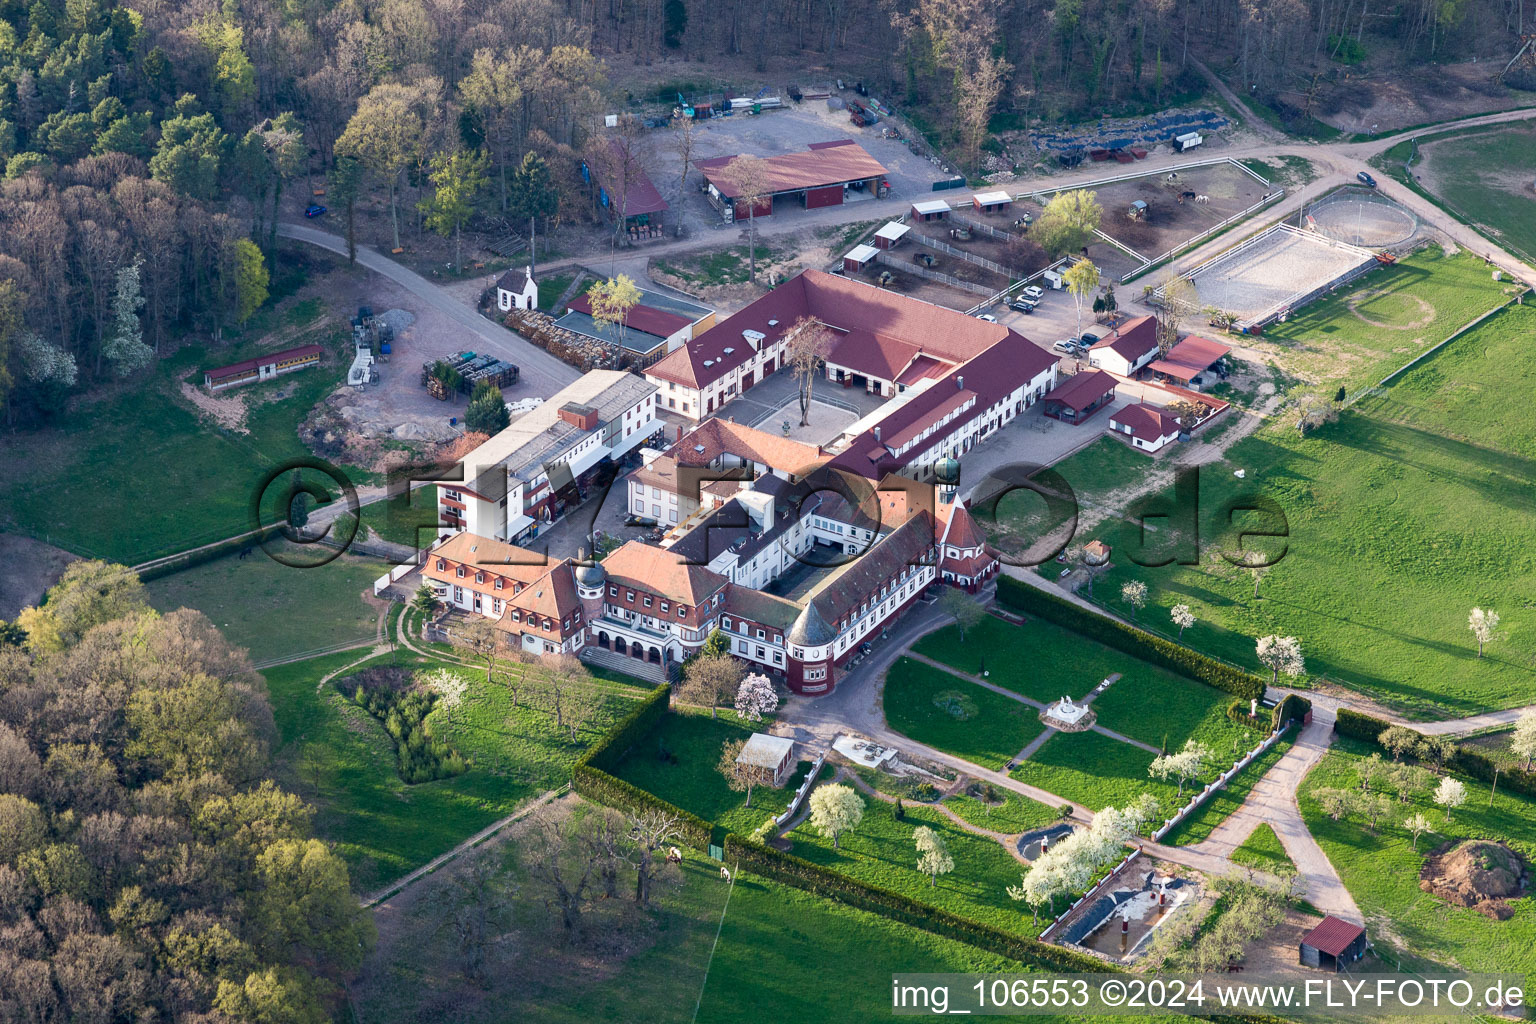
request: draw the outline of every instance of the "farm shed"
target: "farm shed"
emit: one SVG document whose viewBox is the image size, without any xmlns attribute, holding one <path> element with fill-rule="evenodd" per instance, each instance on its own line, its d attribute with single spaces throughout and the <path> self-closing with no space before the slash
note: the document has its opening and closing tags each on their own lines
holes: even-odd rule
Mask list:
<svg viewBox="0 0 1536 1024">
<path fill-rule="evenodd" d="M 886 250 L 894 248 L 903 237 L 911 230 L 910 226 L 896 221 L 885 223 L 875 234 L 873 244 L 878 249 Z"/>
<path fill-rule="evenodd" d="M 843 256 L 843 269 L 848 272 L 860 272 L 878 255 L 879 250 L 874 246 L 866 244 L 860 244 Z"/>
<path fill-rule="evenodd" d="M 1121 409 L 1112 414 L 1109 423 L 1110 430 L 1124 436 L 1134 448 L 1151 453 L 1159 450 L 1168 443 L 1177 439 L 1181 429 L 1178 418 L 1162 411 L 1154 406 L 1143 403 Z"/>
<path fill-rule="evenodd" d="M 973 205 L 976 210 L 983 213 L 993 213 L 1006 211 L 1012 204 L 1012 198 L 1006 191 L 998 190 L 984 193 L 979 193 L 973 196 Z"/>
<path fill-rule="evenodd" d="M 669 207 L 647 174 L 637 154 L 618 140 L 611 140 L 605 158 L 583 163 L 581 170 L 584 179 L 596 185 L 599 205 L 605 209 L 610 219 L 624 218 L 625 228 L 659 227 Z"/>
<path fill-rule="evenodd" d="M 798 198 L 806 209 L 842 205 L 848 186 L 878 197 L 887 169 L 850 138 L 811 144 L 806 152 L 764 158 L 768 196 L 757 205 L 754 216 L 771 215 L 774 200 L 791 196 Z M 698 161 L 694 164 L 703 174 L 711 203 L 728 214 L 726 219 L 745 219 L 748 215 L 747 205 L 739 200 L 740 190 L 724 173 L 736 156 L 724 156 Z"/>
<path fill-rule="evenodd" d="M 652 291 L 641 290 L 639 302 L 628 310 L 621 331 L 615 325 L 594 319 L 592 305 L 586 294 L 580 292 L 567 303 L 567 313 L 554 322 L 556 326 L 619 348 L 630 355 L 632 360 L 647 365 L 688 342 L 713 325 L 714 311 L 697 304 Z"/>
<path fill-rule="evenodd" d="M 951 211 L 949 204 L 941 200 L 932 200 L 912 204 L 911 210 L 914 220 L 925 221 L 941 220 L 946 219 Z"/>
<path fill-rule="evenodd" d="M 790 738 L 761 733 L 753 733 L 735 761 L 757 777 L 757 781 L 777 787 L 782 785 L 794 763 L 793 756 L 793 742 Z"/>
<path fill-rule="evenodd" d="M 318 365 L 322 352 L 321 346 L 312 344 L 257 357 L 226 366 L 204 371 L 204 384 L 211 389 L 216 390 L 260 380 L 268 380 L 280 375 Z"/>
<path fill-rule="evenodd" d="M 1190 336 L 1173 347 L 1164 358 L 1152 361 L 1147 367 L 1154 379 L 1170 381 L 1185 386 L 1192 386 L 1204 371 L 1209 369 L 1230 352 L 1229 347 L 1208 339 Z"/>
<path fill-rule="evenodd" d="M 1338 972 L 1362 957 L 1368 944 L 1364 927 L 1333 916 L 1328 915 L 1311 931 L 1301 939 L 1299 950 L 1300 965 Z"/>
<path fill-rule="evenodd" d="M 1113 375 L 1102 370 L 1094 369 L 1068 377 L 1054 389 L 1046 394 L 1043 399 L 1045 415 L 1070 423 L 1081 423 L 1098 411 L 1113 403 L 1117 381 Z"/>
</svg>

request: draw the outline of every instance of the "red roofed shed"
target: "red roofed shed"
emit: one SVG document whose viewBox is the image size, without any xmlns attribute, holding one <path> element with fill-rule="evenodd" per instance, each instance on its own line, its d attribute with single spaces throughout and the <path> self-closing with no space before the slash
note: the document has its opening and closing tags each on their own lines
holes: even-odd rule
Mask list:
<svg viewBox="0 0 1536 1024">
<path fill-rule="evenodd" d="M 1299 951 L 1301 965 L 1328 970 L 1338 971 L 1361 958 L 1367 948 L 1367 937 L 1364 927 L 1333 916 L 1329 914 L 1301 940 Z"/>
<path fill-rule="evenodd" d="M 1114 401 L 1117 381 L 1113 375 L 1102 370 L 1091 370 L 1073 375 L 1043 397 L 1044 414 L 1070 423 L 1081 423 Z"/>
</svg>

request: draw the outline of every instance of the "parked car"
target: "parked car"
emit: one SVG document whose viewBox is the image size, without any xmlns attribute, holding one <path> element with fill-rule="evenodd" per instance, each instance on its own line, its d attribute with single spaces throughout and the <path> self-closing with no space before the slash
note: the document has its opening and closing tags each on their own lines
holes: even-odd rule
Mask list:
<svg viewBox="0 0 1536 1024">
<path fill-rule="evenodd" d="M 655 519 L 634 514 L 628 514 L 625 519 L 625 526 L 632 527 L 639 527 L 652 528 L 658 525 Z"/>
<path fill-rule="evenodd" d="M 323 205 L 311 203 L 306 209 L 305 214 L 306 218 L 312 219 L 321 216 L 327 212 L 327 208 Z"/>
<path fill-rule="evenodd" d="M 1022 290 L 1022 296 L 1033 301 L 1038 302 L 1043 296 L 1043 289 L 1037 286 L 1029 286 Z"/>
<path fill-rule="evenodd" d="M 1014 299 L 1009 305 L 1009 308 L 1026 315 L 1032 313 L 1036 307 L 1036 303 L 1027 299 Z"/>
<path fill-rule="evenodd" d="M 981 313 L 983 314 L 976 314 L 976 318 L 983 321 L 991 323 L 998 323 L 997 317 L 991 314 Z"/>
<path fill-rule="evenodd" d="M 1083 333 L 1080 337 L 1080 342 L 1085 346 L 1090 346 L 1098 341 L 1098 337 L 1090 333 Z"/>
<path fill-rule="evenodd" d="M 1357 180 L 1371 188 L 1377 188 L 1377 181 L 1367 172 L 1361 171 L 1357 173 Z"/>
<path fill-rule="evenodd" d="M 1053 344 L 1053 348 L 1058 351 L 1069 355 L 1076 354 L 1077 350 L 1077 346 L 1072 342 L 1067 340 L 1059 340 Z"/>
</svg>

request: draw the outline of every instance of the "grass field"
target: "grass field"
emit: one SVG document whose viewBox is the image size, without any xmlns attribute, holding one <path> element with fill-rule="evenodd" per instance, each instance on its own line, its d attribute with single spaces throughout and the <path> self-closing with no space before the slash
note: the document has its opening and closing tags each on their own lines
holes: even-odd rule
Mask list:
<svg viewBox="0 0 1536 1024">
<path fill-rule="evenodd" d="M 1510 249 L 1530 260 L 1536 251 L 1536 221 L 1532 217 L 1531 168 L 1536 165 L 1536 133 L 1526 127 L 1501 127 L 1483 131 L 1459 131 L 1421 146 L 1424 183 L 1442 203 Z"/>
<path fill-rule="evenodd" d="M 1468 797 L 1449 822 L 1427 794 L 1417 796 L 1411 805 L 1398 805 L 1394 814 L 1373 837 L 1359 820 L 1334 821 L 1322 812 L 1312 794 L 1320 787 L 1359 786 L 1353 763 L 1372 749 L 1356 741 L 1340 739 L 1301 786 L 1300 805 L 1304 819 L 1367 918 L 1380 917 L 1390 922 L 1390 932 L 1378 929 L 1375 941 L 1404 946 L 1410 954 L 1467 971 L 1531 972 L 1536 969 L 1536 907 L 1530 897 L 1510 902 L 1515 915 L 1505 922 L 1494 921 L 1470 909 L 1453 906 L 1418 888 L 1418 874 L 1426 852 L 1450 840 L 1478 838 L 1504 841 L 1530 862 L 1536 855 L 1536 802 L 1501 790 L 1489 807 L 1489 785 L 1463 777 Z M 1421 837 L 1416 852 L 1400 821 L 1420 810 L 1434 823 L 1437 833 Z"/>
<path fill-rule="evenodd" d="M 806 821 L 786 836 L 793 842 L 791 853 L 861 880 L 902 893 L 926 903 L 1017 933 L 1029 933 L 1031 918 L 1026 906 L 1009 898 L 1005 887 L 1018 883 L 1024 866 L 993 840 L 965 831 L 935 809 L 908 804 L 903 821 L 895 820 L 893 805 L 867 798 L 863 819 L 855 829 L 841 834 L 837 850 Z M 955 869 L 931 886 L 928 876 L 917 871 L 913 833 L 918 826 L 928 826 L 943 837 L 955 862 Z"/>
<path fill-rule="evenodd" d="M 1253 787 L 1279 760 L 1292 745 L 1292 740 L 1287 738 L 1279 741 L 1262 755 L 1250 763 L 1195 811 L 1165 836 L 1162 842 L 1170 846 L 1190 845 L 1207 839 L 1217 826 L 1245 803 Z"/>
<path fill-rule="evenodd" d="M 318 400 L 345 378 L 344 335 L 324 326 L 317 333 L 300 331 L 284 339 L 285 346 L 321 342 L 329 353 L 320 367 L 237 389 L 248 404 L 248 435 L 219 428 L 193 409 L 180 392 L 180 381 L 201 367 L 231 363 L 273 347 L 257 341 L 212 351 L 193 344 L 163 360 L 144 378 L 83 397 L 54 428 L 0 437 L 0 514 L 55 545 L 87 555 L 134 564 L 251 529 L 250 504 L 266 473 L 288 460 L 310 455 L 295 429 Z M 103 505 L 103 496 L 110 496 L 110 512 Z"/>
<path fill-rule="evenodd" d="M 1155 755 L 1096 732 L 1060 733 L 1052 737 L 1036 752 L 1011 772 L 1013 778 L 1097 811 L 1107 806 L 1124 807 L 1146 791 L 1158 799 L 1161 812 L 1166 815 L 1177 807 L 1176 786 L 1162 782 L 1148 775 L 1148 768 Z"/>
<path fill-rule="evenodd" d="M 1170 605 L 1188 603 L 1199 621 L 1185 635 L 1186 645 L 1257 670 L 1253 638 L 1276 632 L 1301 639 L 1309 673 L 1364 691 L 1414 717 L 1444 717 L 1527 703 L 1536 681 L 1536 620 L 1527 598 L 1536 586 L 1536 550 L 1518 541 L 1536 527 L 1536 499 L 1528 484 L 1536 475 L 1536 406 L 1524 397 L 1536 379 L 1536 355 L 1527 342 L 1536 327 L 1536 309 L 1526 306 L 1506 310 L 1408 372 L 1380 395 L 1364 399 L 1339 419 L 1302 437 L 1283 420 L 1240 442 L 1201 475 L 1200 504 L 1205 550 L 1200 566 L 1138 567 L 1117 547 L 1114 568 L 1094 585 L 1098 595 L 1118 594 L 1123 581 L 1139 578 L 1150 586 L 1150 606 L 1137 618 L 1166 625 Z M 1236 498 L 1264 494 L 1280 504 L 1289 532 L 1284 556 L 1262 581 L 1260 600 L 1254 600 L 1252 577 L 1215 557 L 1228 527 L 1225 510 Z M 1492 607 L 1501 614 L 1500 637 L 1481 659 L 1465 622 L 1472 606 Z M 1116 526 L 1099 533 L 1112 545 L 1131 540 Z"/>
<path fill-rule="evenodd" d="M 919 742 L 992 769 L 1000 769 L 1044 729 L 1034 708 L 909 658 L 902 658 L 887 671 L 882 704 L 889 727 Z M 957 701 L 959 716 L 935 703 Z"/>
<path fill-rule="evenodd" d="M 998 794 L 1004 798 L 1001 804 L 988 804 L 974 797 L 963 795 L 952 796 L 943 801 L 943 805 L 964 820 L 979 827 L 1006 834 L 1022 833 L 1051 824 L 1060 819 L 1058 809 L 1050 807 L 1011 791 L 999 789 Z"/>
<path fill-rule="evenodd" d="M 1419 250 L 1389 267 L 1374 269 L 1351 289 L 1308 304 L 1286 320 L 1266 327 L 1260 351 L 1273 347 L 1280 362 L 1291 376 L 1347 387 L 1349 391 L 1371 385 L 1472 320 L 1507 301 L 1510 285 L 1495 283 L 1482 259 L 1464 251 L 1448 257 L 1438 245 Z"/>
<path fill-rule="evenodd" d="M 243 560 L 232 554 L 146 583 L 151 605 L 163 612 L 186 606 L 204 612 L 230 642 L 247 649 L 254 661 L 307 652 L 346 641 L 367 639 L 375 634 L 378 611 L 362 600 L 376 578 L 389 569 L 383 562 L 345 555 L 317 568 L 298 569 L 277 562 L 259 549 Z"/>
<path fill-rule="evenodd" d="M 398 776 L 393 743 L 378 722 L 320 678 L 358 659 L 356 651 L 271 668 L 265 671 L 279 733 L 278 756 L 296 789 L 317 806 L 316 831 L 334 844 L 350 866 L 354 888 L 366 893 L 431 859 L 517 807 L 534 795 L 568 782 L 572 763 L 581 749 L 631 705 L 622 696 L 609 696 L 573 745 L 567 733 L 556 733 L 552 716 L 523 705 L 513 709 L 506 687 L 486 685 L 483 671 L 449 666 L 471 683 L 461 705 L 448 714 L 440 707 L 431 714 L 437 734 L 471 760 L 471 770 L 454 778 L 408 786 Z M 398 664 L 426 668 L 433 663 L 401 655 Z M 602 691 L 621 694 L 625 688 L 600 682 Z M 372 664 L 391 664 L 389 655 Z"/>
<path fill-rule="evenodd" d="M 1295 867 L 1271 825 L 1262 822 L 1245 841 L 1232 852 L 1231 860 L 1235 863 L 1271 872 L 1294 871 Z"/>
<path fill-rule="evenodd" d="M 755 786 L 752 793 L 752 807 L 746 807 L 746 793 L 730 791 L 717 767 L 724 744 L 765 728 L 765 723 L 748 723 L 737 719 L 733 711 L 724 712 L 718 720 L 692 709 L 668 714 L 651 734 L 636 746 L 614 772 L 616 776 L 683 809 L 747 836 L 765 821 L 785 810 L 810 767 L 810 762 L 803 762 L 782 788 Z M 657 756 L 661 747 L 676 758 L 676 762 L 664 761 Z M 821 777 L 829 778 L 834 769 L 824 765 Z"/>
<path fill-rule="evenodd" d="M 749 254 L 745 244 L 699 254 L 657 260 L 657 267 L 663 273 L 675 276 L 692 285 L 711 286 L 746 283 L 749 279 Z M 760 239 L 756 246 L 756 259 L 759 273 L 769 264 L 791 258 L 791 252 L 772 249 Z"/>
</svg>

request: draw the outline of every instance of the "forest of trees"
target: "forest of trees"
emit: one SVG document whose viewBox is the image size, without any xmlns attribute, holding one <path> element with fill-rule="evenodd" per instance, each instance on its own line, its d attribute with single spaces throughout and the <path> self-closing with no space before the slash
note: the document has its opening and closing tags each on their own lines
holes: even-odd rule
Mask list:
<svg viewBox="0 0 1536 1024">
<path fill-rule="evenodd" d="M 1523 0 L 1029 0 L 762 0 L 607 0 L 110 0 L 0 0 L 0 404 L 12 425 L 53 412 L 69 392 L 104 378 L 132 376 L 188 333 L 215 342 L 263 301 L 283 197 L 322 180 L 350 233 L 359 199 L 383 205 L 394 241 L 429 230 L 457 239 L 473 217 L 500 217 L 513 226 L 592 214 L 577 168 L 583 155 L 607 151 L 599 118 L 649 90 L 628 86 L 621 67 L 681 57 L 711 63 L 723 81 L 805 65 L 861 77 L 931 123 L 973 163 L 996 124 L 1143 110 L 1192 97 L 1204 87 L 1190 62 L 1198 54 L 1231 71 L 1232 85 L 1261 98 L 1301 87 L 1306 62 L 1384 50 L 1416 62 L 1512 52 L 1525 20 Z"/>
<path fill-rule="evenodd" d="M 265 687 L 243 651 L 230 647 L 201 612 L 182 610 L 163 615 L 149 609 L 137 575 L 122 566 L 76 561 L 38 607 L 0 630 L 0 1019 L 22 1021 L 322 1022 L 332 1018 L 343 980 L 359 966 L 375 938 L 372 922 L 351 893 L 346 864 L 311 834 L 312 808 L 270 782 L 270 750 L 276 733 Z"/>
</svg>

